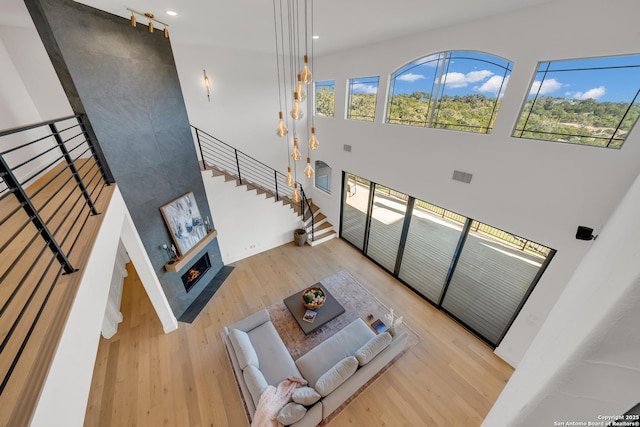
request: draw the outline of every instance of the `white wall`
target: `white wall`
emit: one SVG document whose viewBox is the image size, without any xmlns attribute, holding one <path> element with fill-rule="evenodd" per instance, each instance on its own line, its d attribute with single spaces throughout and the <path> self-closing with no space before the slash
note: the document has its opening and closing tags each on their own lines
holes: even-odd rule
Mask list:
<svg viewBox="0 0 640 427">
<path fill-rule="evenodd" d="M 640 228 L 632 226 L 640 215 L 640 178 L 638 178 L 579 266 L 542 328 L 483 423 L 483 427 L 506 426 L 553 426 L 555 422 L 573 421 L 586 423 L 604 421 L 600 416 L 622 415 L 640 401 L 640 336 L 637 329 L 640 322 L 640 269 L 638 262 L 640 255 Z"/>
<path fill-rule="evenodd" d="M 286 175 L 287 167 L 287 141 L 276 135 L 279 110 L 276 65 L 275 56 L 263 54 L 199 46 L 173 45 L 175 59 L 182 90 L 191 124 L 216 137 Z M 207 101 L 203 77 L 204 68 L 212 84 L 211 101 Z M 304 178 L 303 167 L 298 169 L 300 182 Z M 293 134 L 292 119 L 288 130 Z M 302 130 L 306 119 L 301 120 Z"/>
<path fill-rule="evenodd" d="M 211 172 L 203 172 L 203 180 L 210 206 L 213 222 L 218 232 L 218 240 L 224 264 L 230 264 L 236 261 L 292 241 L 293 237 L 293 231 L 301 225 L 300 218 L 289 206 L 262 195 L 257 195 L 255 190 L 247 191 L 245 186 L 236 186 L 234 181 L 225 182 L 223 176 L 211 177 Z"/>
<path fill-rule="evenodd" d="M 0 100 L 0 130 L 21 126 L 70 115 L 72 111 L 37 33 L 34 27 L 0 26 Z M 6 155 L 5 158 L 12 167 L 30 159 L 56 143 L 51 138 Z M 18 179 L 23 182 L 47 165 L 55 161 L 61 155 L 55 150 L 14 171 Z M 49 128 L 28 131 L 15 135 L 3 137 L 0 152 L 37 139 L 49 134 Z"/>
</svg>

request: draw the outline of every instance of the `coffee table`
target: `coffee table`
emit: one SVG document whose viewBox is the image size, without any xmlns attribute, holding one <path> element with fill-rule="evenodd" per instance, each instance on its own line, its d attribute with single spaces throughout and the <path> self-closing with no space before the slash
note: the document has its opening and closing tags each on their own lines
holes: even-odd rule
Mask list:
<svg viewBox="0 0 640 427">
<path fill-rule="evenodd" d="M 327 323 L 345 312 L 344 308 L 327 290 L 320 281 L 314 285 L 320 287 L 323 291 L 326 297 L 325 302 L 322 307 L 316 310 L 317 314 L 313 324 L 302 320 L 307 309 L 302 303 L 301 295 L 304 291 L 304 289 L 290 296 L 283 300 L 285 305 L 291 313 L 298 324 L 303 331 L 305 335 L 312 333 Z"/>
</svg>

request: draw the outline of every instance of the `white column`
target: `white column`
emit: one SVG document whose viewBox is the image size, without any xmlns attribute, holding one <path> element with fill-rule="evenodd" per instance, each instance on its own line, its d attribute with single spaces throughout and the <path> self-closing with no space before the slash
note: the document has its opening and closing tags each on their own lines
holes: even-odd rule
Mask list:
<svg viewBox="0 0 640 427">
<path fill-rule="evenodd" d="M 123 321 L 123 316 L 120 310 L 124 278 L 128 276 L 126 265 L 130 260 L 122 242 L 120 242 L 116 256 L 111 284 L 102 329 L 102 336 L 107 339 L 112 338 L 117 331 L 119 323 Z"/>
</svg>

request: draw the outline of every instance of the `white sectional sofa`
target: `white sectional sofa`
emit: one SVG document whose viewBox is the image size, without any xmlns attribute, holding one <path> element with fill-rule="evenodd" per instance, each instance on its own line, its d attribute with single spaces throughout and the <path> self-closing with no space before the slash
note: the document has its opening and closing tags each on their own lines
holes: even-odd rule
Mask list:
<svg viewBox="0 0 640 427">
<path fill-rule="evenodd" d="M 393 337 L 386 333 L 378 335 L 361 319 L 357 319 L 295 361 L 291 357 L 270 319 L 268 310 L 262 310 L 222 330 L 222 337 L 250 417 L 254 416 L 260 396 L 269 384 L 275 386 L 290 376 L 301 377 L 308 381 L 308 386 L 297 389 L 294 393 L 292 402 L 285 406 L 278 416 L 280 423 L 297 427 L 316 426 L 337 409 L 351 396 L 372 378 L 406 347 L 408 336 L 406 332 Z"/>
</svg>

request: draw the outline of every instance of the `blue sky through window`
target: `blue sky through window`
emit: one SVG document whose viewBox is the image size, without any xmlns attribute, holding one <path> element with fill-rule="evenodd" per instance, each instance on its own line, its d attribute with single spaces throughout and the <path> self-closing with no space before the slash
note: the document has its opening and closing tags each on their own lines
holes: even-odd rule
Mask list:
<svg viewBox="0 0 640 427">
<path fill-rule="evenodd" d="M 364 78 L 354 78 L 350 79 L 350 93 L 355 94 L 376 94 L 378 86 L 379 81 L 379 77 L 366 77 Z"/>
<path fill-rule="evenodd" d="M 488 97 L 494 98 L 501 95 L 506 87 L 512 64 L 507 60 L 480 52 L 460 51 L 456 52 L 440 53 L 419 59 L 402 67 L 392 75 L 393 84 L 392 95 L 420 92 L 432 93 L 441 75 L 444 86 L 444 93 L 451 96 L 462 96 L 470 94 L 482 94 Z"/>
<path fill-rule="evenodd" d="M 595 99 L 596 101 L 627 102 L 631 101 L 640 87 L 640 55 L 625 56 L 546 62 L 540 64 L 528 96 L 548 96 L 569 99 Z"/>
</svg>

